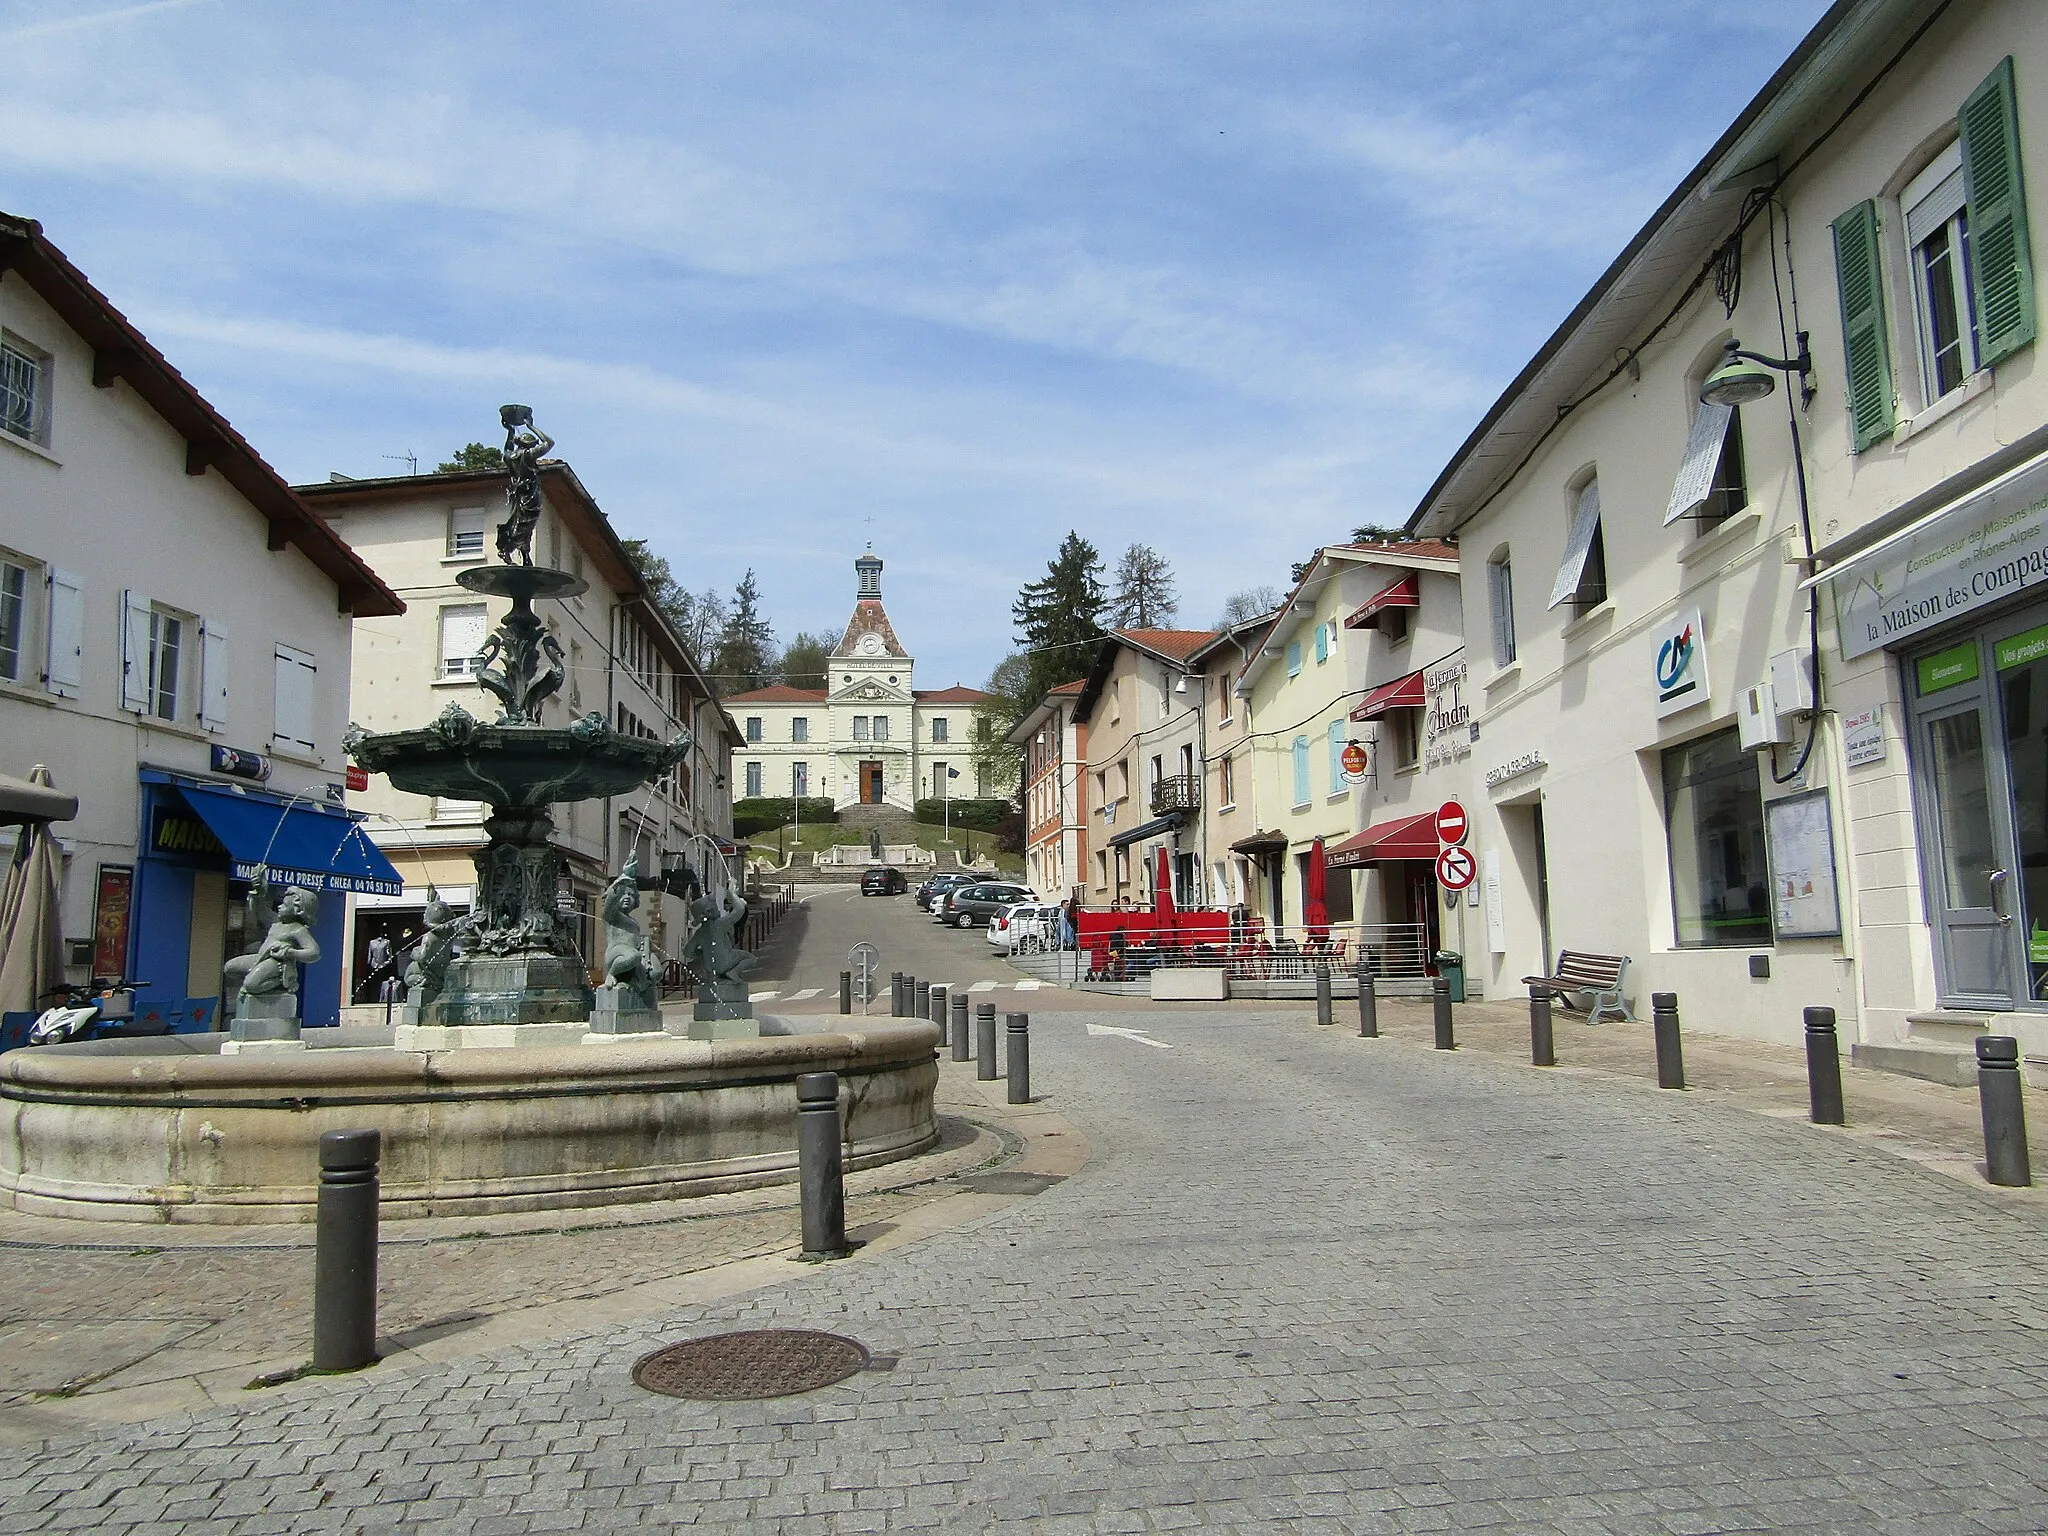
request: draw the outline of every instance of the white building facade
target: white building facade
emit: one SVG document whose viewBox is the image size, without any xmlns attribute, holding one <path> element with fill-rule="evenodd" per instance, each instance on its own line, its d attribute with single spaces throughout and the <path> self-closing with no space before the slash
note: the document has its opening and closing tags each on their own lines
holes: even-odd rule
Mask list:
<svg viewBox="0 0 2048 1536">
<path fill-rule="evenodd" d="M 16 777 L 40 761 L 80 804 L 75 820 L 54 825 L 66 857 L 60 903 L 71 978 L 126 977 L 139 983 L 138 1011 L 178 1028 L 218 1023 L 224 959 L 247 948 L 242 901 L 258 863 L 321 896 L 315 934 L 325 953 L 301 978 L 302 1018 L 311 1025 L 335 1023 L 340 1002 L 344 900 L 351 891 L 396 889 L 392 869 L 343 810 L 352 622 L 397 622 L 405 606 L 30 221 L 0 215 L 0 734 Z"/>
<path fill-rule="evenodd" d="M 884 562 L 869 551 L 855 561 L 858 585 L 855 609 L 828 660 L 827 688 L 809 689 L 778 685 L 728 696 L 724 702 L 741 729 L 742 740 L 735 753 L 736 799 L 829 797 L 837 808 L 860 804 L 893 806 L 909 813 L 920 799 L 987 798 L 993 789 L 978 766 L 972 738 L 984 692 L 958 685 L 939 691 L 913 688 L 914 659 L 898 638 L 882 603 L 881 580 Z"/>
</svg>

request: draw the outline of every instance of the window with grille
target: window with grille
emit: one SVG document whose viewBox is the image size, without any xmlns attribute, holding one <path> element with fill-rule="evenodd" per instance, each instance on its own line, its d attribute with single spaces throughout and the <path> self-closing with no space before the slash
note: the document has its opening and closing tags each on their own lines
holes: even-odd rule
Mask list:
<svg viewBox="0 0 2048 1536">
<path fill-rule="evenodd" d="M 488 519 L 487 509 L 481 507 L 454 508 L 449 512 L 446 552 L 449 557 L 479 556 L 485 553 L 485 535 Z"/>
<path fill-rule="evenodd" d="M 488 633 L 487 606 L 480 604 L 443 607 L 440 611 L 440 673 L 445 679 L 474 676 Z"/>
<path fill-rule="evenodd" d="M 48 358 L 23 344 L 10 339 L 0 342 L 0 428 L 20 438 L 41 444 L 47 441 L 47 394 Z"/>
</svg>

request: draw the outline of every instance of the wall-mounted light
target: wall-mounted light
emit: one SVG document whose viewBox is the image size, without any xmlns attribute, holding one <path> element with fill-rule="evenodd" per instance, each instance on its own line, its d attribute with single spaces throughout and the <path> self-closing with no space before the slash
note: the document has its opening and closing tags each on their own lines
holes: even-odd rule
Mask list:
<svg viewBox="0 0 2048 1536">
<path fill-rule="evenodd" d="M 1798 332 L 1799 352 L 1795 359 L 1778 359 L 1742 349 L 1738 339 L 1732 338 L 1726 343 L 1723 363 L 1703 380 L 1699 395 L 1702 402 L 1734 407 L 1765 398 L 1775 390 L 1775 372 L 1797 373 L 1800 377 L 1801 404 L 1809 404 L 1815 391 L 1807 332 Z"/>
</svg>

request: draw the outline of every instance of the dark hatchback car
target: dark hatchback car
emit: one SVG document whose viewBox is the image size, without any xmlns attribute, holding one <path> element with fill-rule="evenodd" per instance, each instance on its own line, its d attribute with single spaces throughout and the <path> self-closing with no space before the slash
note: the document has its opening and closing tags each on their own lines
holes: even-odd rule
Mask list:
<svg viewBox="0 0 2048 1536">
<path fill-rule="evenodd" d="M 915 894 L 915 899 L 920 908 L 929 911 L 936 911 L 935 902 L 947 893 L 964 885 L 977 883 L 977 876 L 957 873 L 937 874 L 921 884 Z"/>
<path fill-rule="evenodd" d="M 987 882 L 963 887 L 954 892 L 947 913 L 947 920 L 954 926 L 965 929 L 986 924 L 996 912 L 1016 903 L 1033 899 L 1031 888 L 1009 883 Z"/>
<path fill-rule="evenodd" d="M 891 867 L 876 867 L 868 870 L 862 875 L 861 892 L 862 896 L 900 894 L 908 889 L 906 877 L 901 870 Z"/>
</svg>

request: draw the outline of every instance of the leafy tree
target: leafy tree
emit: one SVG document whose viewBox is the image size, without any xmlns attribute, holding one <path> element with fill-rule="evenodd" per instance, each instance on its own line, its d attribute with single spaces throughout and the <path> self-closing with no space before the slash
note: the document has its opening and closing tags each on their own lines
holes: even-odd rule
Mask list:
<svg viewBox="0 0 2048 1536">
<path fill-rule="evenodd" d="M 714 589 L 706 588 L 702 593 L 678 592 L 677 600 L 681 634 L 701 663 L 707 665 L 726 622 L 727 613 L 724 597 Z"/>
<path fill-rule="evenodd" d="M 1007 796 L 1012 786 L 1021 786 L 1024 757 L 1022 749 L 1007 742 L 1006 736 L 1042 698 L 1044 690 L 1033 685 L 1033 658 L 1014 652 L 996 665 L 983 688 L 990 698 L 976 707 L 972 729 L 971 760 L 992 789 Z"/>
<path fill-rule="evenodd" d="M 646 540 L 624 538 L 621 543 L 628 559 L 648 590 L 648 597 L 679 636 L 689 643 L 692 599 L 675 578 L 667 560 L 654 552 Z M 692 654 L 701 660 L 703 652 L 693 645 Z"/>
<path fill-rule="evenodd" d="M 772 625 L 761 611 L 760 593 L 754 570 L 750 567 L 735 589 L 719 634 L 711 670 L 716 690 L 723 696 L 764 686 L 775 679 L 777 657 Z"/>
<path fill-rule="evenodd" d="M 1178 615 L 1179 607 L 1174 576 L 1169 563 L 1148 545 L 1133 542 L 1119 561 L 1111 607 L 1116 628 L 1159 628 L 1171 626 Z"/>
<path fill-rule="evenodd" d="M 1013 617 L 1028 658 L 1028 696 L 1034 701 L 1051 687 L 1086 676 L 1099 653 L 1106 603 L 1102 580 L 1103 568 L 1099 552 L 1076 532 L 1069 531 L 1044 577 L 1023 587 L 1013 607 Z"/>
<path fill-rule="evenodd" d="M 781 681 L 790 687 L 820 689 L 827 687 L 827 663 L 829 655 L 837 640 L 835 636 L 799 631 L 782 652 L 780 667 Z"/>
<path fill-rule="evenodd" d="M 446 473 L 497 470 L 502 471 L 505 467 L 502 450 L 498 447 L 472 441 L 456 452 L 452 458 L 437 464 L 437 473 Z"/>
<path fill-rule="evenodd" d="M 1218 629 L 1227 628 L 1271 612 L 1279 606 L 1283 595 L 1270 583 L 1239 590 L 1227 597 L 1217 623 Z"/>
<path fill-rule="evenodd" d="M 1385 542 L 1403 542 L 1407 538 L 1404 529 L 1374 524 L 1365 524 L 1354 529 L 1350 537 L 1353 543 Z"/>
</svg>

